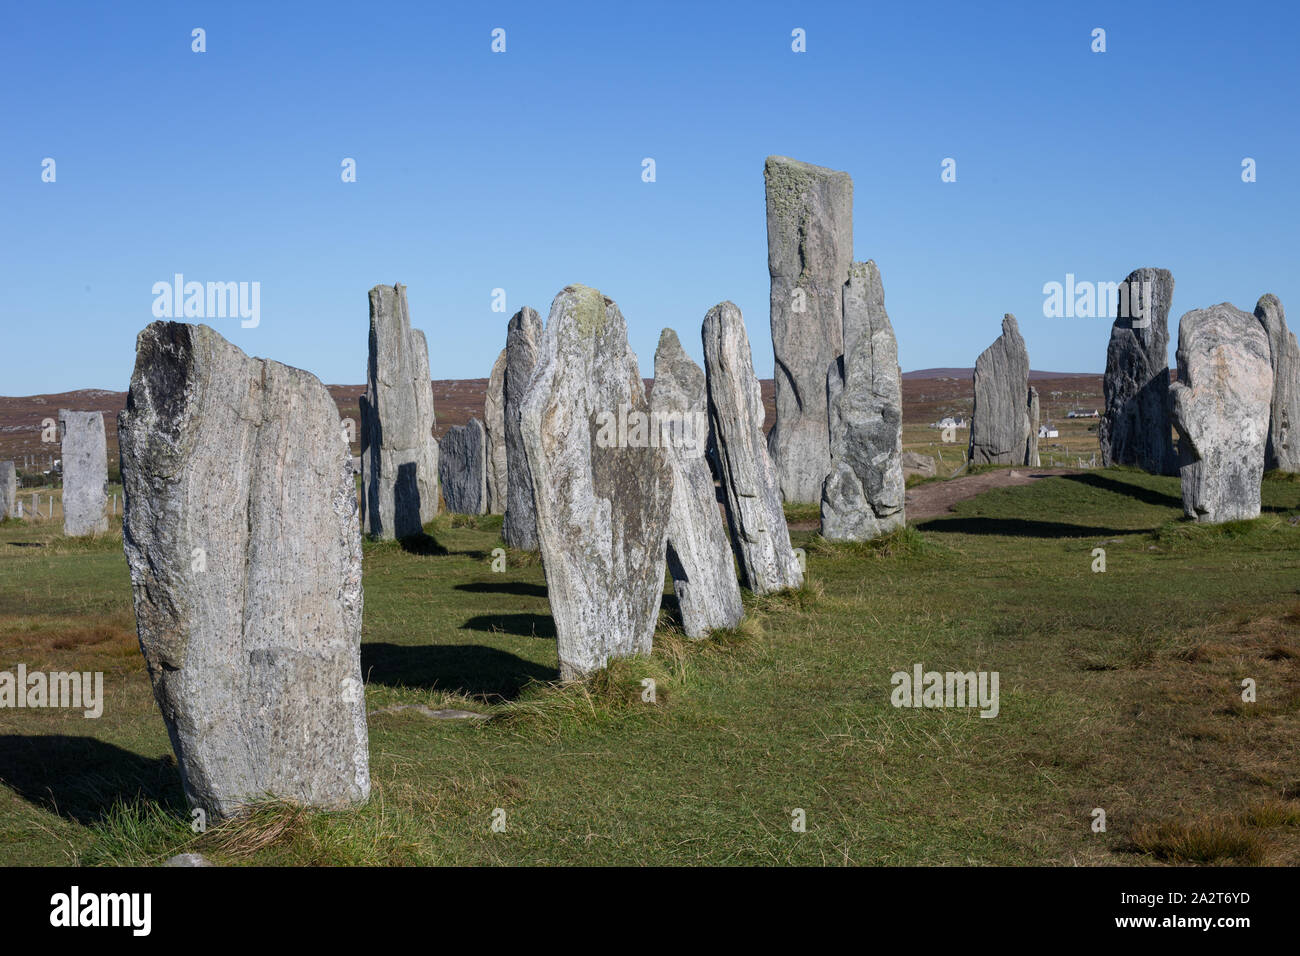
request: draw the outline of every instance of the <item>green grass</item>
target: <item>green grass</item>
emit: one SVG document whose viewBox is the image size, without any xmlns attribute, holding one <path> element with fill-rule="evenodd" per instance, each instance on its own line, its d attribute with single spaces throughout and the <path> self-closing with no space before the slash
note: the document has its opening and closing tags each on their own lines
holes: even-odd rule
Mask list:
<svg viewBox="0 0 1300 956">
<path fill-rule="evenodd" d="M 1178 480 L 1109 468 L 990 492 L 876 543 L 843 545 L 798 530 L 792 540 L 807 551 L 808 583 L 797 592 L 747 599 L 744 625 L 698 642 L 682 636 L 672 595 L 666 596 L 653 655 L 617 663 L 582 682 L 558 683 L 554 631 L 537 557 L 507 550 L 505 573 L 490 570 L 501 519 L 437 519 L 415 543 L 364 543 L 365 616 L 362 655 L 370 711 L 402 705 L 463 708 L 491 715 L 488 721 L 439 721 L 408 708 L 370 717 L 372 801 L 350 812 L 318 813 L 270 802 L 241 820 L 194 833 L 134 636 L 129 582 L 118 534 L 72 543 L 47 526 L 0 525 L 0 668 L 104 670 L 107 701 L 99 721 L 59 711 L 0 710 L 0 864 L 154 864 L 177 852 L 196 851 L 230 864 L 1097 864 L 1300 863 L 1300 545 L 1300 482 L 1266 481 L 1263 518 L 1237 526 L 1196 527 L 1182 520 Z M 998 670 L 1001 714 L 984 720 L 974 710 L 894 709 L 890 676 L 917 663 L 929 670 Z M 1241 681 L 1256 681 L 1258 703 L 1241 702 Z M 1107 832 L 1090 831 L 1095 807 L 1107 810 Z M 791 812 L 806 811 L 807 833 L 792 832 Z M 1092 572 L 1096 547 L 1106 549 L 1107 572 Z M 654 680 L 656 703 L 642 700 L 645 679 Z M 491 829 L 497 809 L 505 811 L 505 831 Z"/>
</svg>

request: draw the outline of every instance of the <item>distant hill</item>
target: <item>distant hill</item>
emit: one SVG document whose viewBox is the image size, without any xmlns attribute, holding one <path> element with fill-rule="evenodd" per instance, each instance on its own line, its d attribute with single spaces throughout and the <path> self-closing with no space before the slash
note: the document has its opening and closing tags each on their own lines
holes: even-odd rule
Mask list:
<svg viewBox="0 0 1300 956">
<path fill-rule="evenodd" d="M 902 378 L 906 381 L 928 379 L 956 378 L 970 381 L 973 376 L 974 368 L 929 368 L 902 373 Z M 1029 375 L 1030 381 L 1056 379 L 1100 377 L 1102 373 L 1071 373 L 1036 370 L 1030 370 Z"/>
</svg>

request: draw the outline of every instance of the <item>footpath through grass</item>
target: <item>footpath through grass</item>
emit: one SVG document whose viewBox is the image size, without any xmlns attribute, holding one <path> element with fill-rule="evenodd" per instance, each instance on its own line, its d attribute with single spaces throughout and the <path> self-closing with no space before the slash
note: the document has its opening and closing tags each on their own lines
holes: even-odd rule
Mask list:
<svg viewBox="0 0 1300 956">
<path fill-rule="evenodd" d="M 1217 529 L 1182 522 L 1177 480 L 1110 468 L 990 492 L 880 543 L 846 546 L 795 533 L 807 553 L 809 583 L 801 592 L 747 600 L 746 624 L 700 643 L 683 638 L 668 596 L 651 658 L 621 662 L 586 682 L 557 686 L 554 631 L 537 558 L 508 551 L 505 572 L 491 571 L 501 519 L 440 518 L 418 542 L 366 544 L 363 669 L 367 677 L 373 799 L 355 812 L 319 814 L 271 804 L 239 822 L 192 833 L 169 744 L 137 648 L 120 534 L 74 543 L 41 526 L 0 523 L 0 669 L 104 671 L 105 711 L 99 720 L 55 710 L 0 710 L 0 864 L 151 864 L 190 849 L 229 864 L 1003 864 L 1300 863 L 1300 482 L 1267 480 L 1263 518 Z M 1000 713 L 988 720 L 975 709 L 902 709 L 891 706 L 891 675 L 920 663 L 928 671 L 998 671 Z M 431 719 L 419 706 L 481 711 L 488 721 Z M 1242 680 L 1255 681 L 1257 702 L 1242 702 Z M 656 702 L 643 702 L 644 678 L 655 680 Z M 1092 830 L 1096 808 L 1106 811 L 1106 832 Z M 791 828 L 796 809 L 805 813 L 806 833 Z"/>
</svg>

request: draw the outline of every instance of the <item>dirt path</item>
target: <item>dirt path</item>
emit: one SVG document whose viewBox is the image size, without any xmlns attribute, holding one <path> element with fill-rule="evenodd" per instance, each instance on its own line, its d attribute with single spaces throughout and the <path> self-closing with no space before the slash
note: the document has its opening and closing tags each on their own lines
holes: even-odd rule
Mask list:
<svg viewBox="0 0 1300 956">
<path fill-rule="evenodd" d="M 1077 469 L 1017 467 L 1013 469 L 993 471 L 920 485 L 908 490 L 905 497 L 905 510 L 909 523 L 927 520 L 948 513 L 955 503 L 972 498 L 988 490 L 995 488 L 1026 485 L 1044 477 L 1066 475 L 1076 473 Z M 790 521 L 791 530 L 815 530 L 820 526 L 817 520 Z"/>
</svg>

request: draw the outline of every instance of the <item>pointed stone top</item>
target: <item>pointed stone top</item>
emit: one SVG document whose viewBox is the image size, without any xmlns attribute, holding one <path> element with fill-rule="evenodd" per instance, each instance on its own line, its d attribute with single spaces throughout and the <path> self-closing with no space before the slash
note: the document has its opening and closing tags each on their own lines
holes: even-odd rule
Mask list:
<svg viewBox="0 0 1300 956">
<path fill-rule="evenodd" d="M 691 411 L 703 405 L 705 393 L 705 376 L 703 371 L 685 352 L 675 331 L 669 327 L 662 331 L 654 360 L 654 385 L 652 393 L 652 406 L 656 409 Z"/>
</svg>

